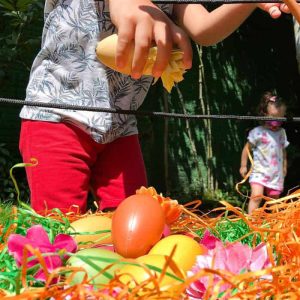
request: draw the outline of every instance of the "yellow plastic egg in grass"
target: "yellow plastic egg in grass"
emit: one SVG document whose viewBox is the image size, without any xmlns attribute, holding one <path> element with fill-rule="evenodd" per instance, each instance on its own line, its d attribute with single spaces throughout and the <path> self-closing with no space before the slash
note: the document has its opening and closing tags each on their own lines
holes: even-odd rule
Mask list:
<svg viewBox="0 0 300 300">
<path fill-rule="evenodd" d="M 65 276 L 69 277 L 72 276 L 70 284 L 80 284 L 83 280 L 86 273 L 88 276 L 89 283 L 93 285 L 100 286 L 108 283 L 114 276 L 114 272 L 124 266 L 117 263 L 123 258 L 118 254 L 108 250 L 97 248 L 90 248 L 88 249 L 84 249 L 79 251 L 69 258 L 66 265 L 73 267 L 81 267 L 87 272 L 81 271 L 76 271 L 73 275 L 69 273 Z M 100 272 L 107 267 L 112 264 L 114 264 L 104 272 Z"/>
<path fill-rule="evenodd" d="M 112 220 L 107 217 L 99 215 L 90 215 L 85 217 L 84 217 L 75 221 L 70 224 L 71 228 L 70 227 L 70 232 L 76 241 L 79 245 L 79 248 L 84 248 L 102 244 L 112 244 L 111 232 Z"/>
<path fill-rule="evenodd" d="M 154 255 L 164 255 L 169 256 L 176 245 L 176 248 L 173 256 L 172 257 L 175 263 L 185 272 L 186 272 L 192 268 L 196 261 L 196 256 L 205 254 L 207 251 L 206 247 L 200 244 L 192 238 L 184 235 L 171 235 L 162 239 L 157 243 L 153 247 L 148 253 Z"/>
<path fill-rule="evenodd" d="M 131 74 L 131 68 L 133 56 L 133 48 L 131 50 L 127 64 L 124 68 L 121 69 L 116 66 L 116 51 L 118 39 L 117 33 L 113 35 L 109 36 L 98 42 L 96 49 L 96 55 L 99 60 L 105 65 L 110 68 L 114 70 L 127 75 Z M 183 55 L 182 51 L 178 50 L 173 50 L 171 53 L 169 63 L 164 71 L 161 76 L 162 82 L 164 87 L 170 92 L 175 83 L 179 82 L 183 80 L 183 75 L 185 72 L 183 62 Z M 156 59 L 157 53 L 157 47 L 155 46 L 149 49 L 148 57 L 142 73 L 145 75 L 152 75 L 152 70 Z"/>
<path fill-rule="evenodd" d="M 153 289 L 155 286 L 152 280 L 151 281 L 151 276 L 155 276 L 157 282 L 159 282 L 159 286 L 161 291 L 168 290 L 174 291 L 178 289 L 181 283 L 184 282 L 185 275 L 183 271 L 176 266 L 174 270 L 169 263 L 166 272 L 163 276 L 161 281 L 159 281 L 161 274 L 161 270 L 163 270 L 166 265 L 167 261 L 167 257 L 163 255 L 150 255 L 148 254 L 135 259 L 136 262 L 147 266 L 146 267 L 137 265 L 129 264 L 124 265 L 123 268 L 116 272 L 117 275 L 120 276 L 120 281 L 127 285 L 133 289 L 138 285 L 144 282 L 149 280 L 149 283 L 145 283 L 145 288 L 149 289 Z"/>
</svg>

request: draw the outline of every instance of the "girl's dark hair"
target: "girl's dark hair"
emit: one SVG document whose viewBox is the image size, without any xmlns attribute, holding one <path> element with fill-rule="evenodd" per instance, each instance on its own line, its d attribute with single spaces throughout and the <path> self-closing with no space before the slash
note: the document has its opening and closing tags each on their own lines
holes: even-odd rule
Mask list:
<svg viewBox="0 0 300 300">
<path fill-rule="evenodd" d="M 261 97 L 260 102 L 258 108 L 258 115 L 263 116 L 267 114 L 268 112 L 268 106 L 270 103 L 274 105 L 275 105 L 276 108 L 278 108 L 284 105 L 285 105 L 285 101 L 282 98 L 275 94 L 269 91 L 266 91 Z"/>
</svg>

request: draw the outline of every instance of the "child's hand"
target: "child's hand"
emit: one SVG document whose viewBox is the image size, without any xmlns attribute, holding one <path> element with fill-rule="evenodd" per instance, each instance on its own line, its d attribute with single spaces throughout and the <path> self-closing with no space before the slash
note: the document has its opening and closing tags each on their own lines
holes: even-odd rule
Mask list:
<svg viewBox="0 0 300 300">
<path fill-rule="evenodd" d="M 283 11 L 285 13 L 290 13 L 289 9 L 287 5 L 283 3 L 282 4 L 278 3 L 260 3 L 256 5 L 261 9 L 269 13 L 271 17 L 275 19 L 280 17 Z"/>
<path fill-rule="evenodd" d="M 240 171 L 239 169 L 240 175 L 244 178 L 246 176 L 247 172 L 247 167 L 244 166 L 240 167 Z"/>
<path fill-rule="evenodd" d="M 157 58 L 152 71 L 154 77 L 160 77 L 168 64 L 172 48 L 176 46 L 184 52 L 183 61 L 185 69 L 191 68 L 192 62 L 192 50 L 190 40 L 183 30 L 177 26 L 156 6 L 149 0 L 109 0 L 111 20 L 118 29 L 118 43 L 116 57 L 116 64 L 121 69 L 128 63 L 130 50 L 134 46 L 134 52 L 132 60 L 132 67 L 131 76 L 136 79 L 140 78 L 147 59 L 149 49 L 154 41 L 158 48 Z"/>
</svg>

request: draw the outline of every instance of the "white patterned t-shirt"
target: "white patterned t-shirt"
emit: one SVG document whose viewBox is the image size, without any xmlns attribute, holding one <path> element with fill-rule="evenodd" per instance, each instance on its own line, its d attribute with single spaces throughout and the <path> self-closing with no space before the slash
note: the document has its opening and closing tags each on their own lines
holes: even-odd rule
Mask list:
<svg viewBox="0 0 300 300">
<path fill-rule="evenodd" d="M 258 126 L 253 129 L 249 132 L 248 139 L 251 145 L 253 153 L 253 157 L 254 163 L 252 172 L 249 179 L 249 182 L 262 184 L 264 186 L 273 189 L 281 191 L 283 190 L 284 177 L 283 174 L 283 149 L 287 147 L 290 143 L 287 140 L 285 129 L 281 128 L 278 130 L 274 131 L 263 126 Z"/>
<path fill-rule="evenodd" d="M 98 41 L 114 33 L 116 30 L 110 19 L 108 1 L 76 0 L 45 0 L 45 22 L 43 32 L 41 49 L 33 63 L 29 82 L 26 93 L 26 101 L 54 103 L 129 110 L 135 110 L 139 108 L 144 99 L 153 79 L 151 76 L 144 76 L 138 80 L 134 80 L 129 76 L 123 75 L 104 66 L 96 58 L 95 49 Z M 24 106 L 21 111 L 20 118 L 53 122 L 66 122 L 74 124 L 92 136 L 94 140 L 100 143 L 108 143 L 119 137 L 137 134 L 136 118 L 131 115 L 126 115 L 96 112 L 65 110 Z M 158 5 L 165 13 L 171 13 L 172 5 Z"/>
</svg>

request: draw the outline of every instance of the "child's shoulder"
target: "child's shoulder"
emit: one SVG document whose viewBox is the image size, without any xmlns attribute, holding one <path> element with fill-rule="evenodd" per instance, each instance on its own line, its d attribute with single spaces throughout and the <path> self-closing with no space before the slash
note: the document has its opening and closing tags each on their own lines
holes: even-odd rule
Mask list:
<svg viewBox="0 0 300 300">
<path fill-rule="evenodd" d="M 261 126 L 257 126 L 253 128 L 249 131 L 249 134 L 253 134 L 263 132 L 266 130 L 265 127 L 260 125 Z"/>
<path fill-rule="evenodd" d="M 281 127 L 278 131 L 278 135 L 284 139 L 286 139 L 287 133 L 286 135 L 286 130 L 285 129 Z"/>
<path fill-rule="evenodd" d="M 287 133 L 286 132 L 285 128 L 281 127 L 279 130 L 279 132 L 285 134 L 283 133 Z"/>
</svg>

